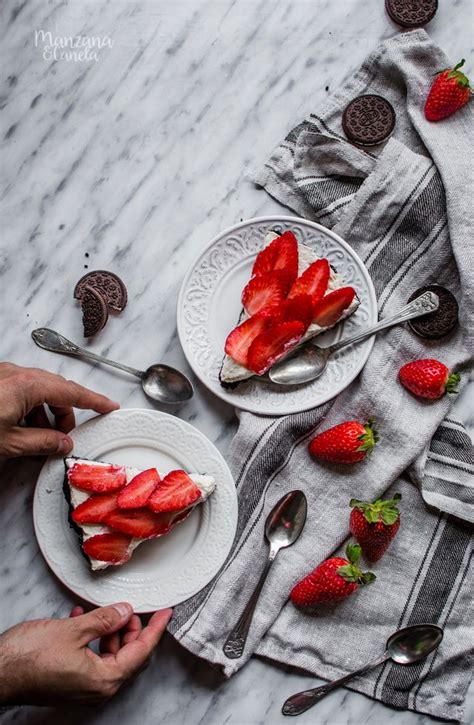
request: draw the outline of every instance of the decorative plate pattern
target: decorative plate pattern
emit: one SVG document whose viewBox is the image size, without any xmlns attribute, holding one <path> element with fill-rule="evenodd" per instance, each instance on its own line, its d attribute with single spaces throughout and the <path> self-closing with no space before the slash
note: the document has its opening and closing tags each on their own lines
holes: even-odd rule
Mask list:
<svg viewBox="0 0 474 725">
<path fill-rule="evenodd" d="M 325 374 L 316 381 L 302 386 L 285 388 L 255 378 L 239 384 L 233 391 L 223 388 L 219 381 L 219 371 L 223 360 L 225 338 L 237 323 L 241 309 L 240 298 L 243 287 L 249 279 L 254 259 L 262 247 L 263 239 L 268 231 L 293 231 L 299 241 L 312 248 L 322 257 L 327 257 L 347 284 L 355 288 L 361 303 L 356 313 L 332 330 L 318 337 L 318 342 L 325 346 L 363 330 L 377 321 L 377 305 L 375 291 L 367 270 L 358 256 L 338 235 L 318 224 L 297 217 L 273 216 L 252 219 L 238 224 L 215 237 L 194 264 L 184 279 L 179 296 L 177 313 L 178 333 L 186 358 L 199 379 L 220 398 L 240 409 L 265 415 L 283 415 L 306 410 L 327 402 L 349 385 L 363 367 L 373 346 L 374 338 L 342 350 L 331 357 Z"/>
<path fill-rule="evenodd" d="M 59 579 L 79 597 L 100 606 L 119 601 L 129 601 L 137 612 L 142 613 L 178 604 L 202 589 L 218 571 L 226 558 L 234 538 L 237 519 L 237 501 L 235 485 L 228 466 L 213 444 L 191 425 L 171 415 L 151 410 L 123 409 L 95 418 L 80 425 L 70 434 L 74 441 L 74 455 L 144 468 L 154 466 L 165 471 L 180 467 L 192 472 L 211 474 L 216 479 L 216 489 L 209 499 L 197 508 L 186 521 L 179 525 L 167 536 L 144 543 L 135 551 L 131 560 L 121 567 L 111 567 L 102 572 L 93 573 L 81 553 L 78 537 L 68 523 L 68 507 L 63 493 L 64 463 L 62 458 L 52 457 L 47 460 L 41 472 L 35 491 L 33 511 L 35 533 L 41 550 L 48 564 Z"/>
</svg>

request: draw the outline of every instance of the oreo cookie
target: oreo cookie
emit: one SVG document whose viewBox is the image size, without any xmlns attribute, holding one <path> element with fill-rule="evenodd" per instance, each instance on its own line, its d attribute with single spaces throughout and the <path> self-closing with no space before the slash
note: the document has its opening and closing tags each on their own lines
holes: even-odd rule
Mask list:
<svg viewBox="0 0 474 725">
<path fill-rule="evenodd" d="M 74 289 L 74 297 L 81 301 L 86 287 L 90 287 L 101 293 L 102 296 L 106 302 L 109 309 L 120 313 L 125 307 L 127 303 L 127 291 L 125 286 L 121 279 L 113 273 L 102 270 L 96 270 L 88 273 L 81 278 Z"/>
<path fill-rule="evenodd" d="M 437 0 L 385 0 L 385 7 L 388 14 L 392 21 L 402 27 L 407 28 L 415 28 L 423 26 L 430 22 L 436 13 L 438 5 Z"/>
<path fill-rule="evenodd" d="M 408 303 L 428 290 L 437 295 L 439 300 L 439 305 L 438 309 L 423 316 L 409 321 L 408 324 L 415 333 L 422 337 L 430 339 L 438 339 L 444 337 L 454 330 L 458 324 L 458 304 L 456 299 L 452 293 L 441 285 L 433 284 L 421 288 L 412 294 L 408 301 Z"/>
<path fill-rule="evenodd" d="M 105 325 L 108 319 L 108 309 L 106 301 L 100 292 L 94 288 L 86 285 L 83 289 L 81 295 L 81 305 L 83 316 L 84 337 L 90 337 L 98 333 Z"/>
<path fill-rule="evenodd" d="M 342 127 L 348 139 L 359 146 L 372 146 L 377 145 L 388 139 L 394 129 L 396 117 L 393 107 L 385 98 L 374 94 L 360 95 L 352 100 L 344 110 L 342 120 Z"/>
</svg>

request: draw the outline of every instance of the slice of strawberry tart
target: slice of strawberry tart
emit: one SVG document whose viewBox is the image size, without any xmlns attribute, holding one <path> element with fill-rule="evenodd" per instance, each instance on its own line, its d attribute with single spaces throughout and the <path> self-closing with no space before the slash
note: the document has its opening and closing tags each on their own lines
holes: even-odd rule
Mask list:
<svg viewBox="0 0 474 725">
<path fill-rule="evenodd" d="M 280 235 L 272 231 L 266 235 L 263 249 L 257 256 L 252 269 L 251 278 L 242 293 L 243 308 L 238 325 L 227 337 L 225 345 L 225 355 L 220 373 L 220 383 L 226 387 L 233 387 L 238 383 L 255 375 L 262 376 L 278 361 L 285 357 L 299 345 L 331 328 L 355 312 L 360 302 L 354 289 L 346 284 L 325 258 L 319 258 L 316 252 L 299 242 L 290 230 Z"/>
<path fill-rule="evenodd" d="M 66 473 L 64 481 L 64 492 L 69 505 L 69 518 L 81 541 L 82 551 L 94 571 L 124 564 L 130 559 L 135 549 L 146 540 L 157 538 L 167 534 L 179 523 L 189 516 L 193 509 L 208 498 L 215 489 L 215 479 L 210 475 L 189 474 L 182 470 L 173 470 L 165 474 L 154 468 L 145 470 L 71 457 L 65 459 Z"/>
</svg>

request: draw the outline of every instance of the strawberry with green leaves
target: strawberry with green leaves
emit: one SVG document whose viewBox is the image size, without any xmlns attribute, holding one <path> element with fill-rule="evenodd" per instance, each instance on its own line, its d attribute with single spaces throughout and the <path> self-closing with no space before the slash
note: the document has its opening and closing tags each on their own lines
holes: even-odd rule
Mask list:
<svg viewBox="0 0 474 725">
<path fill-rule="evenodd" d="M 309 444 L 309 451 L 312 456 L 318 459 L 334 463 L 351 464 L 361 461 L 372 449 L 378 440 L 377 432 L 374 427 L 374 420 L 369 420 L 366 425 L 354 420 L 344 422 L 318 434 Z"/>
<path fill-rule="evenodd" d="M 331 557 L 323 562 L 293 587 L 290 596 L 291 601 L 299 608 L 311 608 L 320 604 L 330 604 L 338 602 L 353 594 L 362 585 L 369 584 L 375 580 L 375 575 L 370 572 L 362 572 L 358 564 L 361 553 L 361 547 L 356 544 L 348 544 L 346 551 L 347 559 L 342 557 Z"/>
<path fill-rule="evenodd" d="M 470 87 L 469 80 L 465 74 L 459 70 L 463 65 L 465 61 L 464 59 L 453 68 L 444 70 L 439 72 L 431 88 L 425 104 L 425 117 L 430 121 L 439 121 L 453 114 L 465 105 L 469 100 L 472 92 Z"/>
<path fill-rule="evenodd" d="M 350 504 L 352 508 L 350 519 L 350 531 L 360 545 L 366 559 L 370 562 L 377 562 L 384 554 L 397 533 L 400 526 L 400 513 L 397 505 L 401 498 L 401 494 L 395 494 L 392 499 L 378 499 L 373 502 L 362 501 L 355 499 L 351 499 Z"/>
<path fill-rule="evenodd" d="M 399 371 L 399 379 L 403 386 L 416 396 L 428 399 L 438 399 L 442 397 L 447 393 L 457 393 L 457 386 L 461 378 L 459 374 L 451 372 L 446 365 L 435 359 L 419 359 L 404 365 Z"/>
</svg>

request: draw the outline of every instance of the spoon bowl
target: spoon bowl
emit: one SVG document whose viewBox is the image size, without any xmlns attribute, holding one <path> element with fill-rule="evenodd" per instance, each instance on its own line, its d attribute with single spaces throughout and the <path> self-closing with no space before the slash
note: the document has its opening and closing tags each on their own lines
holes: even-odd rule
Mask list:
<svg viewBox="0 0 474 725">
<path fill-rule="evenodd" d="M 391 635 L 387 641 L 386 650 L 392 660 L 398 664 L 407 665 L 415 663 L 423 659 L 435 649 L 439 646 L 443 637 L 443 630 L 435 624 L 418 624 L 399 630 Z"/>
<path fill-rule="evenodd" d="M 267 541 L 280 549 L 291 545 L 297 540 L 305 524 L 307 513 L 307 501 L 303 492 L 299 490 L 294 490 L 278 501 L 267 517 L 265 528 L 265 534 Z"/>
<path fill-rule="evenodd" d="M 147 396 L 157 401 L 169 404 L 174 404 L 184 402 L 192 398 L 194 394 L 192 384 L 184 375 L 174 368 L 164 364 L 154 364 L 146 369 L 141 380 L 143 389 Z"/>
</svg>

